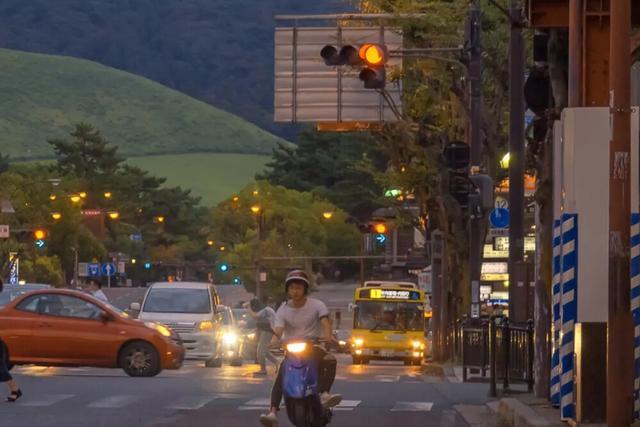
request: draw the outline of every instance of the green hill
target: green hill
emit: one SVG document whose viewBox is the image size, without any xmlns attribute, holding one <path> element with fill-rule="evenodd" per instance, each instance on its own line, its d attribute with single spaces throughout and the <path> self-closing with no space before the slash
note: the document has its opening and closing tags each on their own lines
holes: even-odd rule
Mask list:
<svg viewBox="0 0 640 427">
<path fill-rule="evenodd" d="M 238 117 L 147 79 L 89 61 L 67 57 L 36 54 L 0 49 L 0 91 L 2 98 L 0 105 L 0 152 L 16 159 L 44 158 L 54 155 L 46 140 L 52 138 L 66 136 L 74 123 L 82 121 L 92 123 L 111 142 L 118 145 L 120 153 L 126 156 L 198 152 L 270 154 L 273 146 L 281 139 Z"/>
</svg>

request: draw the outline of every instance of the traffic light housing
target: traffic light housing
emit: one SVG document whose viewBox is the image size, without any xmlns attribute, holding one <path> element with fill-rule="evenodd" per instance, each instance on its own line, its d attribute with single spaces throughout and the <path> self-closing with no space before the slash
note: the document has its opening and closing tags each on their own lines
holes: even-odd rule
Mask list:
<svg viewBox="0 0 640 427">
<path fill-rule="evenodd" d="M 236 277 L 233 278 L 233 284 L 238 285 L 240 285 L 242 283 L 240 278 L 236 276 Z"/>
<path fill-rule="evenodd" d="M 467 172 L 462 172 L 450 170 L 449 173 L 449 192 L 451 195 L 459 204 L 463 209 L 467 209 L 469 202 L 469 196 L 471 189 L 471 184 Z"/>
<path fill-rule="evenodd" d="M 151 269 L 152 265 L 152 263 L 150 262 L 145 262 L 144 265 L 144 269 L 148 269 L 147 270 Z"/>
<path fill-rule="evenodd" d="M 359 74 L 359 79 L 364 83 L 364 87 L 368 89 L 384 89 L 386 81 L 386 71 L 385 66 L 388 59 L 388 51 L 386 46 L 372 43 L 368 43 L 361 46 L 349 45 L 344 45 L 339 47 L 331 45 L 326 45 L 321 49 L 320 54 L 326 65 L 331 66 L 338 66 L 345 65 L 362 67 Z"/>
<path fill-rule="evenodd" d="M 470 162 L 470 148 L 468 144 L 460 141 L 456 141 L 448 144 L 443 151 L 443 155 L 447 168 L 454 170 L 468 169 Z"/>
<path fill-rule="evenodd" d="M 231 268 L 231 266 L 229 264 L 225 263 L 220 263 L 218 266 L 218 270 L 221 272 L 225 273 L 229 271 Z"/>
<path fill-rule="evenodd" d="M 35 229 L 33 232 L 34 239 L 37 240 L 44 240 L 47 236 L 46 230 L 42 229 Z"/>
</svg>

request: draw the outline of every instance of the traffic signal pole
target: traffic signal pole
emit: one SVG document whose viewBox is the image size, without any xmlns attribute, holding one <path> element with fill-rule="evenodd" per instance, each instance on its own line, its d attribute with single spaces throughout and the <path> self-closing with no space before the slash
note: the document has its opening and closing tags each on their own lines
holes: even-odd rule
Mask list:
<svg viewBox="0 0 640 427">
<path fill-rule="evenodd" d="M 473 0 L 470 7 L 469 16 L 469 29 L 468 33 L 470 50 L 468 74 L 470 95 L 470 130 L 469 134 L 470 152 L 470 162 L 472 173 L 482 165 L 482 136 L 481 132 L 482 124 L 482 71 L 481 20 L 480 0 Z M 469 220 L 469 271 L 471 287 L 471 317 L 479 317 L 481 262 L 482 241 L 481 230 L 481 218 L 473 212 Z"/>
<path fill-rule="evenodd" d="M 607 348 L 607 426 L 631 426 L 633 407 L 633 381 L 634 377 L 633 360 L 633 328 L 630 307 L 630 217 L 631 210 L 630 153 L 630 70 L 631 4 L 630 0 L 615 0 L 610 2 L 610 52 L 609 73 L 611 133 L 612 137 L 609 150 L 609 296 Z"/>
<path fill-rule="evenodd" d="M 516 272 L 523 273 L 524 269 L 515 268 L 516 264 L 523 260 L 524 244 L 523 230 L 524 198 L 524 167 L 525 163 L 524 140 L 524 93 L 525 63 L 522 31 L 523 21 L 520 0 L 511 0 L 509 13 L 510 17 L 509 77 L 509 104 L 510 108 L 509 129 L 509 209 L 510 213 L 509 232 L 509 261 L 508 265 L 509 279 L 509 318 L 518 321 L 527 321 L 528 309 L 525 298 L 529 290 L 527 277 L 516 277 Z M 520 301 L 516 295 L 523 297 Z"/>
</svg>

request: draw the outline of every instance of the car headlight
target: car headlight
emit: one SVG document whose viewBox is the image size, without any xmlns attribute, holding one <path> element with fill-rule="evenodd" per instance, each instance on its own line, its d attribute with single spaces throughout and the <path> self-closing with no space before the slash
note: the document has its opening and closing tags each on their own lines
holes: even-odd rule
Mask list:
<svg viewBox="0 0 640 427">
<path fill-rule="evenodd" d="M 294 354 L 298 354 L 304 352 L 307 346 L 308 345 L 304 342 L 294 342 L 286 345 L 286 347 L 287 351 Z"/>
<path fill-rule="evenodd" d="M 344 346 L 346 345 L 346 341 L 342 340 L 339 340 L 339 344 L 340 346 Z"/>
<path fill-rule="evenodd" d="M 223 342 L 227 345 L 232 345 L 236 343 L 238 339 L 237 334 L 236 334 L 232 332 L 227 332 L 223 334 Z"/>
<path fill-rule="evenodd" d="M 206 320 L 204 321 L 199 322 L 198 326 L 198 330 L 201 331 L 209 331 L 214 329 L 214 325 L 212 321 Z"/>
<path fill-rule="evenodd" d="M 166 337 L 171 337 L 172 333 L 171 330 L 163 325 L 155 323 L 156 322 L 145 322 L 145 326 L 146 326 L 157 331 L 161 334 Z"/>
<path fill-rule="evenodd" d="M 361 338 L 358 338 L 354 339 L 354 342 L 355 346 L 362 346 L 364 344 L 364 340 Z"/>
<path fill-rule="evenodd" d="M 249 333 L 247 336 L 247 338 L 251 340 L 255 339 L 256 335 L 255 333 Z"/>
</svg>

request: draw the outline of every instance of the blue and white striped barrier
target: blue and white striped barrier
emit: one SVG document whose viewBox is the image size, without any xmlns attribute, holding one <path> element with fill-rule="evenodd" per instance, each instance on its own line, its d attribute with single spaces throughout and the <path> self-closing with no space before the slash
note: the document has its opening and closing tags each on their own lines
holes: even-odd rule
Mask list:
<svg viewBox="0 0 640 427">
<path fill-rule="evenodd" d="M 560 353 L 561 375 L 560 387 L 561 397 L 560 407 L 562 420 L 575 419 L 574 376 L 574 331 L 577 314 L 577 291 L 578 233 L 578 214 L 563 214 L 561 227 L 562 241 L 561 281 L 562 285 L 561 306 L 561 340 Z"/>
<path fill-rule="evenodd" d="M 552 325 L 552 353 L 551 366 L 550 389 L 550 396 L 551 404 L 556 407 L 560 406 L 560 347 L 561 313 L 560 309 L 561 301 L 561 221 L 555 219 L 553 229 L 553 240 L 552 244 L 553 248 L 552 306 L 552 314 L 553 318 Z"/>
<path fill-rule="evenodd" d="M 631 268 L 630 274 L 631 284 L 631 307 L 634 326 L 634 370 L 635 374 L 634 383 L 634 420 L 640 419 L 640 214 L 634 212 L 631 216 L 631 234 L 630 238 L 631 254 L 630 266 Z"/>
</svg>

